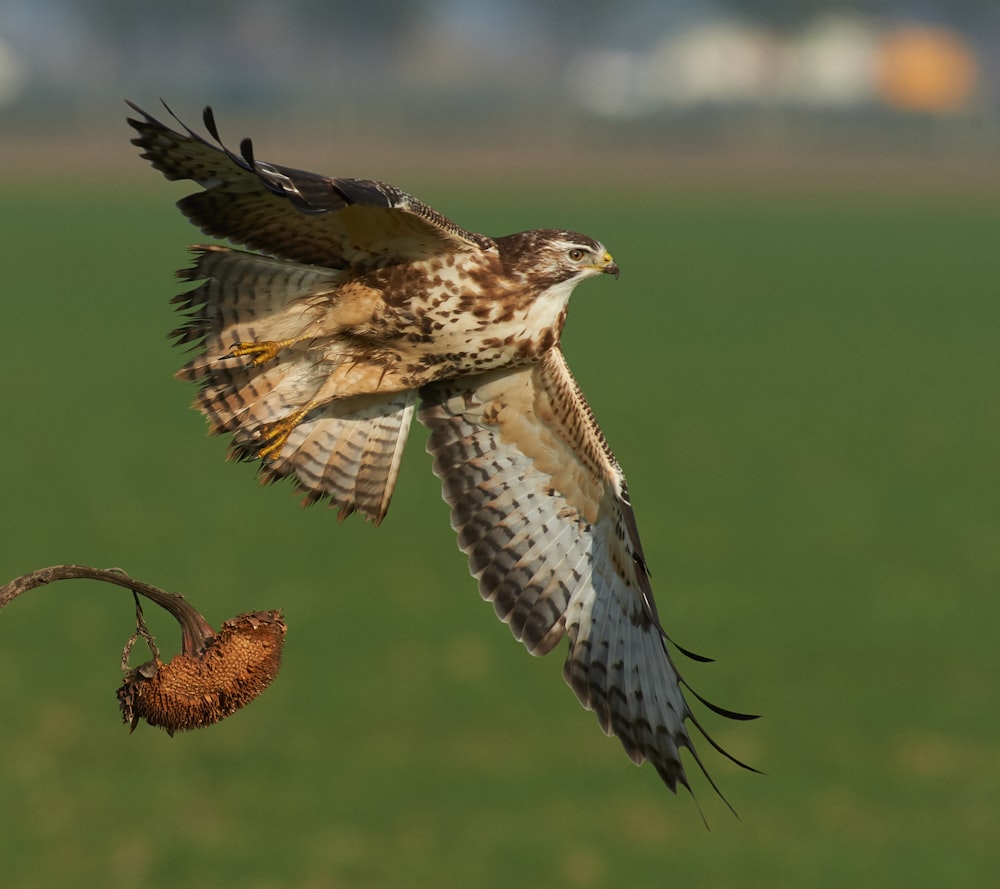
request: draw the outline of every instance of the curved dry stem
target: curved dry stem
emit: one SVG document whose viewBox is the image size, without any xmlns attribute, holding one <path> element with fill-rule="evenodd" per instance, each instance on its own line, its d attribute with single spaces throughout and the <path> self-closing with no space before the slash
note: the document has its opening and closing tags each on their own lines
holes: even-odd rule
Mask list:
<svg viewBox="0 0 1000 889">
<path fill-rule="evenodd" d="M 147 630 L 136 598 L 136 630 L 123 651 L 122 668 L 126 675 L 118 696 L 124 720 L 134 729 L 140 718 L 169 732 L 204 727 L 225 718 L 255 699 L 269 685 L 279 671 L 286 628 L 280 611 L 264 611 L 241 614 L 225 622 L 218 633 L 184 597 L 134 579 L 119 569 L 99 569 L 76 565 L 60 565 L 41 569 L 19 577 L 0 588 L 0 609 L 26 591 L 60 580 L 87 579 L 114 584 L 146 598 L 168 611 L 182 627 L 182 651 L 166 664 L 161 661 L 153 637 Z M 149 644 L 154 659 L 130 671 L 127 665 L 132 646 L 140 635 Z"/>
<path fill-rule="evenodd" d="M 179 594 L 171 593 L 128 576 L 125 572 L 118 568 L 100 569 L 77 565 L 58 565 L 36 570 L 16 578 L 0 589 L 0 610 L 20 595 L 32 589 L 61 580 L 76 579 L 88 579 L 110 583 L 127 589 L 148 599 L 168 611 L 180 624 L 182 631 L 182 654 L 195 657 L 203 653 L 207 645 L 216 634 L 212 627 L 196 609 Z"/>
</svg>

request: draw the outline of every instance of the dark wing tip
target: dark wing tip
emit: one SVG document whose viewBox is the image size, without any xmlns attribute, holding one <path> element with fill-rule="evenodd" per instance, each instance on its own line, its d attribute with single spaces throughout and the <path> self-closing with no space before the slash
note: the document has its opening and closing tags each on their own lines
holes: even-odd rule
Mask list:
<svg viewBox="0 0 1000 889">
<path fill-rule="evenodd" d="M 254 155 L 252 138 L 246 137 L 240 141 L 240 152 L 246 162 L 252 167 L 256 166 Z"/>
<path fill-rule="evenodd" d="M 739 721 L 751 721 L 760 718 L 760 714 L 748 714 L 728 709 L 710 702 L 696 691 L 682 677 L 681 682 L 688 691 L 701 703 L 713 712 L 724 717 Z"/>
<path fill-rule="evenodd" d="M 128 99 L 124 99 L 126 105 L 142 118 L 140 119 L 130 116 L 126 116 L 127 123 L 141 135 L 132 139 L 132 144 L 139 144 L 138 139 L 142 137 L 144 130 L 151 126 L 155 126 L 159 123 L 151 114 L 134 102 Z"/>
<path fill-rule="evenodd" d="M 677 643 L 674 639 L 669 636 L 660 628 L 662 635 L 682 654 L 693 661 L 701 663 L 714 663 L 715 659 L 711 657 L 699 654 Z"/>
<path fill-rule="evenodd" d="M 215 140 L 221 144 L 221 140 L 215 119 L 214 112 L 210 105 L 204 107 L 202 117 L 205 128 Z"/>
</svg>

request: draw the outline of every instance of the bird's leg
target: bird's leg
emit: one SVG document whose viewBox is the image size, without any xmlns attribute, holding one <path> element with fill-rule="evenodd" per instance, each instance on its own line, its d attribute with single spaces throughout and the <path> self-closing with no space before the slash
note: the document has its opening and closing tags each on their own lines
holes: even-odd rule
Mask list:
<svg viewBox="0 0 1000 889">
<path fill-rule="evenodd" d="M 230 349 L 225 357 L 231 358 L 253 356 L 248 366 L 257 367 L 276 357 L 281 350 L 295 343 L 296 339 L 285 339 L 285 340 L 254 342 L 237 342 Z"/>
<path fill-rule="evenodd" d="M 265 461 L 270 461 L 278 458 L 289 436 L 293 430 L 306 416 L 313 405 L 307 405 L 306 407 L 286 416 L 279 420 L 262 424 L 255 430 L 254 435 L 260 442 L 262 446 L 255 452 L 258 458 Z"/>
</svg>

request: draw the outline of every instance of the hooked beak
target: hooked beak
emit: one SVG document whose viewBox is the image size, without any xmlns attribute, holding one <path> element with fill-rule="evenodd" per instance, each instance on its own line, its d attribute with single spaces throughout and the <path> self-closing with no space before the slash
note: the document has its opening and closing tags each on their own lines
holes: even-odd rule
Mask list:
<svg viewBox="0 0 1000 889">
<path fill-rule="evenodd" d="M 618 264 L 613 259 L 610 252 L 605 252 L 601 262 L 598 267 L 602 273 L 614 275 L 616 279 L 619 277 L 620 271 Z"/>
</svg>

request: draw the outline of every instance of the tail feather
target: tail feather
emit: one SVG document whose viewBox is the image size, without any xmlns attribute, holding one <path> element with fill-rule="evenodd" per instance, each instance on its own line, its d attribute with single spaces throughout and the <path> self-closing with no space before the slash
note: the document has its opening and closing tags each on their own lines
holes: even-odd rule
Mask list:
<svg viewBox="0 0 1000 889">
<path fill-rule="evenodd" d="M 177 273 L 181 279 L 202 282 L 197 288 L 174 298 L 173 302 L 186 314 L 185 323 L 170 333 L 178 344 L 198 343 L 200 356 L 180 373 L 186 378 L 197 377 L 196 368 L 206 361 L 225 356 L 237 343 L 298 339 L 327 332 L 330 314 L 338 302 L 338 289 L 345 275 L 337 270 L 286 261 L 215 245 L 192 247 L 195 260 L 192 266 Z"/>
<path fill-rule="evenodd" d="M 232 433 L 232 456 L 249 461 L 263 457 L 261 471 L 267 482 L 291 476 L 310 503 L 325 498 L 338 507 L 342 518 L 357 510 L 377 524 L 384 517 L 393 491 L 416 400 L 415 391 L 377 392 L 380 368 L 363 370 L 364 358 L 357 355 L 348 330 L 370 313 L 372 295 L 363 288 L 344 285 L 342 271 L 290 262 L 220 246 L 197 246 L 193 266 L 179 273 L 181 279 L 201 281 L 195 289 L 174 299 L 187 318 L 173 334 L 178 344 L 192 344 L 196 353 L 177 374 L 200 385 L 194 405 L 207 417 L 211 433 Z"/>
<path fill-rule="evenodd" d="M 386 514 L 397 479 L 402 456 L 416 402 L 416 391 L 408 390 L 383 396 L 357 396 L 332 402 L 311 412 L 290 434 L 279 456 L 260 468 L 267 481 L 294 475 L 298 488 L 306 494 L 305 504 L 325 499 L 338 508 L 341 520 L 356 511 L 378 525 Z"/>
<path fill-rule="evenodd" d="M 295 349 L 284 356 L 282 361 L 254 367 L 229 361 L 200 359 L 185 366 L 177 375 L 183 379 L 195 379 L 201 386 L 193 405 L 207 417 L 212 434 L 235 432 L 240 429 L 253 430 L 265 424 L 278 422 L 313 403 L 327 376 L 322 366 L 315 364 L 304 350 Z"/>
</svg>

